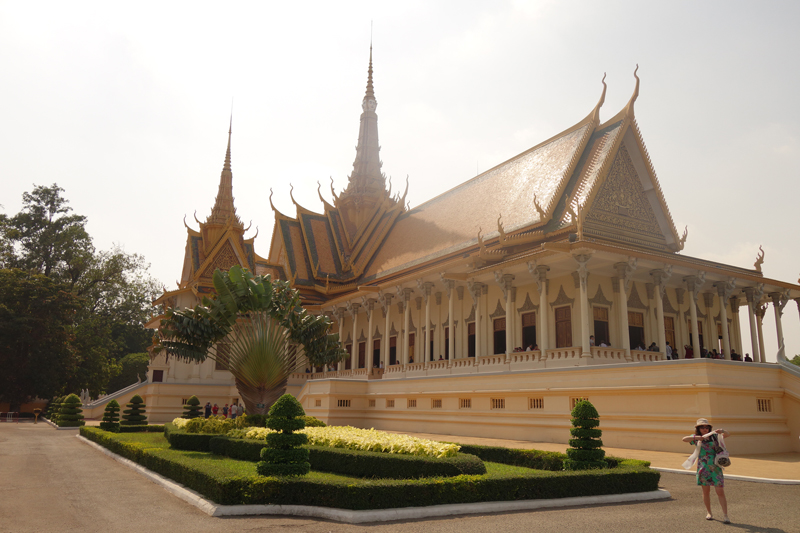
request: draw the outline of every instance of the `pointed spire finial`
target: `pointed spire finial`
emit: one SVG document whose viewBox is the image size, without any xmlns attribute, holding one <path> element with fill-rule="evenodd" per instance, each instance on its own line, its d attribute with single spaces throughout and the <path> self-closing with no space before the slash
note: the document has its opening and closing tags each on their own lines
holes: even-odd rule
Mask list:
<svg viewBox="0 0 800 533">
<path fill-rule="evenodd" d="M 232 224 L 243 228 L 243 224 L 236 213 L 232 191 L 231 150 L 232 124 L 232 111 L 231 113 L 229 127 L 229 133 L 224 164 L 221 174 L 219 188 L 212 211 L 206 222 L 225 225 Z"/>
</svg>

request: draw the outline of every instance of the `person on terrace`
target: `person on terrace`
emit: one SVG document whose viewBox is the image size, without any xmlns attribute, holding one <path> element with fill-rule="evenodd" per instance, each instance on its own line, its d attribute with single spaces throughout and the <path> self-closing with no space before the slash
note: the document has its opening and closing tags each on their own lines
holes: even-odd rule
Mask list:
<svg viewBox="0 0 800 533">
<path fill-rule="evenodd" d="M 694 357 L 694 352 L 692 347 L 688 345 L 684 345 L 685 354 L 685 358 L 688 359 L 693 359 Z"/>
<path fill-rule="evenodd" d="M 750 353 L 746 353 L 745 356 L 744 361 L 747 362 L 753 362 L 753 360 L 749 354 Z"/>
<path fill-rule="evenodd" d="M 715 463 L 716 456 L 722 449 L 720 445 L 720 435 L 725 438 L 730 438 L 730 433 L 723 429 L 712 430 L 712 426 L 706 418 L 699 418 L 696 423 L 694 434 L 685 437 L 681 440 L 697 447 L 696 452 L 682 465 L 687 469 L 691 468 L 695 461 L 697 462 L 697 472 L 696 477 L 697 485 L 701 486 L 703 495 L 703 501 L 707 511 L 706 520 L 713 520 L 710 497 L 710 488 L 714 487 L 719 500 L 723 515 L 723 523 L 730 524 L 727 512 L 727 502 L 724 490 L 724 479 L 722 468 Z"/>
</svg>

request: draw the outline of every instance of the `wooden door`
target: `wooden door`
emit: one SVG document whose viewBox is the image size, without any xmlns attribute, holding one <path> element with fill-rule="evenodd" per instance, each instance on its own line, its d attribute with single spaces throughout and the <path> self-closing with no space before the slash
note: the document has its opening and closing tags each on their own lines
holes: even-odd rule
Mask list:
<svg viewBox="0 0 800 533">
<path fill-rule="evenodd" d="M 476 353 L 476 326 L 475 322 L 473 322 L 468 324 L 468 357 L 475 357 Z"/>
<path fill-rule="evenodd" d="M 365 368 L 366 362 L 366 342 L 360 342 L 358 345 L 358 368 Z"/>
<path fill-rule="evenodd" d="M 571 308 L 567 306 L 555 309 L 556 337 L 556 348 L 567 347 L 572 347 L 572 341 Z"/>
<path fill-rule="evenodd" d="M 675 337 L 675 326 L 674 317 L 664 317 L 665 325 L 665 340 L 669 343 L 673 350 L 676 350 Z M 662 351 L 666 354 L 666 347 L 663 347 Z"/>
</svg>

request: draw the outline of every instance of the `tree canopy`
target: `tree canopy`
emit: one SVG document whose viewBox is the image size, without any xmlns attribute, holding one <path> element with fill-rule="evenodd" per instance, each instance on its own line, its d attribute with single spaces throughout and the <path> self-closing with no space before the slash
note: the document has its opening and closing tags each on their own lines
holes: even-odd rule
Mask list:
<svg viewBox="0 0 800 533">
<path fill-rule="evenodd" d="M 265 414 L 273 402 L 283 394 L 288 376 L 309 361 L 312 365 L 329 365 L 342 360 L 346 355 L 338 341 L 338 335 L 329 334 L 330 319 L 324 315 L 314 316 L 301 306 L 299 294 L 285 281 L 273 280 L 268 276 L 256 276 L 236 265 L 227 272 L 216 270 L 212 276 L 216 294 L 213 298 L 204 297 L 203 302 L 192 309 L 167 309 L 159 331 L 156 350 L 186 361 L 201 362 L 208 358 L 214 359 L 227 368 L 234 376 L 237 387 L 246 405 L 248 413 Z"/>
<path fill-rule="evenodd" d="M 32 192 L 23 194 L 22 210 L 14 216 L 0 215 L 0 264 L 4 278 L 17 287 L 2 287 L 0 306 L 7 311 L 2 324 L 8 335 L 0 343 L 0 364 L 8 363 L 15 368 L 25 368 L 27 372 L 48 374 L 51 368 L 35 355 L 38 341 L 23 329 L 8 329 L 12 323 L 35 319 L 35 309 L 18 305 L 16 292 L 40 290 L 50 294 L 49 306 L 71 308 L 71 314 L 54 314 L 49 327 L 61 327 L 65 333 L 66 348 L 57 351 L 62 361 L 59 383 L 32 387 L 23 374 L 7 376 L 8 380 L 19 380 L 12 388 L 0 387 L 0 396 L 7 401 L 20 402 L 31 396 L 48 397 L 87 388 L 93 396 L 108 390 L 109 380 L 120 373 L 119 360 L 130 353 L 142 353 L 151 342 L 152 334 L 142 327 L 152 310 L 151 302 L 160 291 L 159 284 L 147 272 L 149 266 L 141 255 L 128 253 L 116 245 L 109 250 L 97 251 L 86 228 L 87 218 L 73 213 L 61 187 L 55 184 L 49 186 L 35 186 Z"/>
</svg>

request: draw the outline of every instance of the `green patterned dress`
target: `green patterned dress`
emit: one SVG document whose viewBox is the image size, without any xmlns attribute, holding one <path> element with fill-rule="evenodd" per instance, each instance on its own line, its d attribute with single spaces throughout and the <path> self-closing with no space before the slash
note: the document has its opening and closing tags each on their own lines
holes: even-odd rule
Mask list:
<svg viewBox="0 0 800 533">
<path fill-rule="evenodd" d="M 697 485 L 713 486 L 720 487 L 724 487 L 724 480 L 722 468 L 715 464 L 717 443 L 715 437 L 701 443 L 699 456 L 697 460 L 697 476 L 696 474 Z"/>
</svg>

